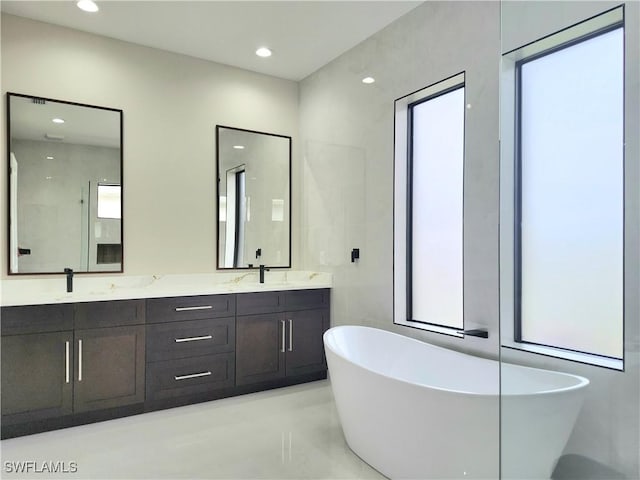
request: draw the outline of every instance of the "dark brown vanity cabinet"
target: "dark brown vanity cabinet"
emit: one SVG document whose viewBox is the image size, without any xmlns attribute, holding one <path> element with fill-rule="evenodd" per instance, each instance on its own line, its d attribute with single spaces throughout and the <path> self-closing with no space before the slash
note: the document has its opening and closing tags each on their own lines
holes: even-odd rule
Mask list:
<svg viewBox="0 0 640 480">
<path fill-rule="evenodd" d="M 2 307 L 2 424 L 6 425 L 43 420 L 84 412 L 144 402 L 144 355 L 145 349 L 144 300 L 9 307 Z"/>
<path fill-rule="evenodd" d="M 192 395 L 206 395 L 221 389 L 233 387 L 235 374 L 235 295 L 206 295 L 155 299 L 147 299 L 147 367 L 146 400 L 150 402 Z"/>
<path fill-rule="evenodd" d="M 8 425 L 23 422 L 40 420 L 70 414 L 73 406 L 72 361 L 71 351 L 73 342 L 73 310 L 71 305 L 39 305 L 1 308 L 1 376 L 2 382 L 1 397 L 2 425 Z"/>
<path fill-rule="evenodd" d="M 316 290 L 251 293 L 237 295 L 236 385 L 246 385 L 271 381 L 290 377 L 327 371 L 322 336 L 325 330 L 329 328 L 329 289 L 318 289 Z"/>
<path fill-rule="evenodd" d="M 6 307 L 1 307 L 1 378 L 2 438 L 17 436 L 181 405 L 326 378 L 326 366 L 322 337 L 329 324 L 329 289 L 190 296 L 95 302 Z"/>
</svg>

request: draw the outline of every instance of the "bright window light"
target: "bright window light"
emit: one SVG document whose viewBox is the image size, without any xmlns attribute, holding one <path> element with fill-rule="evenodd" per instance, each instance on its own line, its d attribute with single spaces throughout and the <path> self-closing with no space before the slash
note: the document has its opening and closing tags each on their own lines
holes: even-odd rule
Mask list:
<svg viewBox="0 0 640 480">
<path fill-rule="evenodd" d="M 520 229 L 516 236 L 516 265 L 520 265 L 519 277 L 521 293 L 516 341 L 553 346 L 576 351 L 622 359 L 623 349 L 624 145 L 624 47 L 623 28 L 619 27 L 516 64 L 519 75 L 519 193 L 517 197 Z"/>
<path fill-rule="evenodd" d="M 121 185 L 98 185 L 98 203 L 97 201 L 98 218 L 102 218 L 121 219 Z"/>
<path fill-rule="evenodd" d="M 463 85 L 419 102 L 410 107 L 411 117 L 411 154 L 410 158 L 411 206 L 411 234 L 409 238 L 411 294 L 409 309 L 411 320 L 459 329 L 463 328 L 463 182 L 465 90 Z"/>
</svg>

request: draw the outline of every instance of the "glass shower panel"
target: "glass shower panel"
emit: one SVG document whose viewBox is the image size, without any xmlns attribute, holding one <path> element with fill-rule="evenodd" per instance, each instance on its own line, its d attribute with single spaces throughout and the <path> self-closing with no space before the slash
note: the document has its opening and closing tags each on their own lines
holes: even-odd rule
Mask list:
<svg viewBox="0 0 640 480">
<path fill-rule="evenodd" d="M 640 479 L 640 357 L 639 258 L 639 186 L 638 107 L 640 5 L 636 3 L 504 1 L 501 6 L 500 139 L 500 237 L 501 479 Z"/>
<path fill-rule="evenodd" d="M 498 159 L 497 131 L 498 109 L 497 69 L 499 46 L 499 2 L 424 2 L 406 15 L 300 82 L 301 263 L 308 270 L 332 272 L 331 326 L 357 325 L 386 330 L 449 350 L 445 361 L 408 356 L 409 352 L 392 352 L 380 344 L 377 356 L 399 376 L 401 388 L 423 390 L 424 399 L 414 411 L 406 398 L 384 404 L 373 429 L 360 420 L 372 442 L 388 440 L 385 452 L 406 469 L 405 454 L 420 450 L 412 459 L 428 463 L 417 475 L 396 477 L 432 479 L 453 478 L 498 479 L 499 473 L 498 252 L 496 208 L 498 201 Z M 460 155 L 446 157 L 428 146 L 445 168 L 427 168 L 418 193 L 428 206 L 421 210 L 418 253 L 433 255 L 422 270 L 433 274 L 437 260 L 444 264 L 437 272 L 455 272 L 454 282 L 440 277 L 440 284 L 423 286 L 419 293 L 428 300 L 425 290 L 430 287 L 446 301 L 455 295 L 441 284 L 452 284 L 461 293 L 451 301 L 458 306 L 452 316 L 461 319 L 445 334 L 424 324 L 436 321 L 433 302 L 428 306 L 425 323 L 413 322 L 406 316 L 407 298 L 408 215 L 407 196 L 408 107 L 389 115 L 397 101 L 464 73 L 465 90 L 456 103 L 456 110 L 464 120 L 464 134 L 454 138 L 442 119 L 424 126 L 440 142 L 465 146 Z M 401 422 L 387 422 L 382 414 L 410 415 L 404 440 L 389 444 L 387 433 Z M 450 227 L 452 242 L 432 251 L 427 249 L 444 226 Z M 372 408 L 382 403 L 382 395 L 374 395 L 361 405 Z M 430 397 L 430 387 L 445 394 L 440 398 Z M 360 259 L 351 259 L 349 253 L 359 247 Z M 367 76 L 375 77 L 375 83 L 362 83 Z M 460 132 L 460 121 L 452 121 L 453 128 Z M 457 218 L 446 216 L 446 212 L 457 212 Z M 389 470 L 391 479 L 398 470 Z"/>
<path fill-rule="evenodd" d="M 81 271 L 87 271 L 89 264 L 89 250 L 90 234 L 89 230 L 90 226 L 90 182 L 87 182 L 87 184 L 80 187 L 80 229 L 81 242 L 80 247 L 80 258 L 79 262 Z"/>
</svg>

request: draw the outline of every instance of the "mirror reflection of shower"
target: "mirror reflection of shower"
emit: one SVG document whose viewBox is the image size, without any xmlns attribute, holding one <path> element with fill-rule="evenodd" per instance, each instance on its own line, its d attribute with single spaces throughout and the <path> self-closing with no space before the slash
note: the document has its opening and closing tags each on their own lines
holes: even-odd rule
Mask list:
<svg viewBox="0 0 640 480">
<path fill-rule="evenodd" d="M 226 170 L 226 190 L 225 207 L 226 229 L 224 265 L 225 268 L 236 268 L 244 266 L 244 255 L 246 222 L 250 221 L 250 201 L 246 195 L 246 177 L 245 164 Z"/>
<path fill-rule="evenodd" d="M 67 267 L 77 272 L 122 272 L 122 205 L 120 192 L 122 180 L 122 110 L 100 107 L 7 92 L 8 132 L 8 160 L 11 169 L 9 183 L 9 274 L 60 273 Z M 103 216 L 98 210 L 105 202 L 118 210 Z M 113 190 L 105 194 L 104 188 Z"/>
<path fill-rule="evenodd" d="M 270 267 L 291 267 L 291 218 L 290 211 L 291 137 L 217 125 L 216 130 L 216 167 L 218 190 L 217 200 L 218 232 L 216 263 L 218 269 L 257 268 L 261 263 Z"/>
</svg>

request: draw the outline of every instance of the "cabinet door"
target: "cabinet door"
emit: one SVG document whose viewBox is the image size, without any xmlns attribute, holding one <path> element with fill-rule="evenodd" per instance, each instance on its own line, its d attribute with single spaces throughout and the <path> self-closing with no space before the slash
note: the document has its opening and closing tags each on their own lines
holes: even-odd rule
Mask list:
<svg viewBox="0 0 640 480">
<path fill-rule="evenodd" d="M 286 312 L 285 316 L 287 331 L 286 376 L 305 374 L 325 370 L 326 366 L 323 342 L 323 333 L 328 328 L 329 318 L 328 309 L 291 312 Z"/>
<path fill-rule="evenodd" d="M 10 424 L 28 421 L 33 421 L 70 414 L 72 410 L 72 347 L 73 337 L 71 331 L 5 336 L 1 340 L 1 370 L 2 380 L 1 399 L 3 424 Z"/>
<path fill-rule="evenodd" d="M 236 385 L 242 385 L 272 380 L 284 377 L 285 373 L 284 317 L 280 313 L 272 314 L 241 316 L 237 317 L 236 330 Z"/>
<path fill-rule="evenodd" d="M 97 409 L 109 408 L 143 402 L 145 386 L 145 326 L 134 326 L 76 330 L 75 335 L 75 379 L 74 412 L 79 412 Z"/>
</svg>

